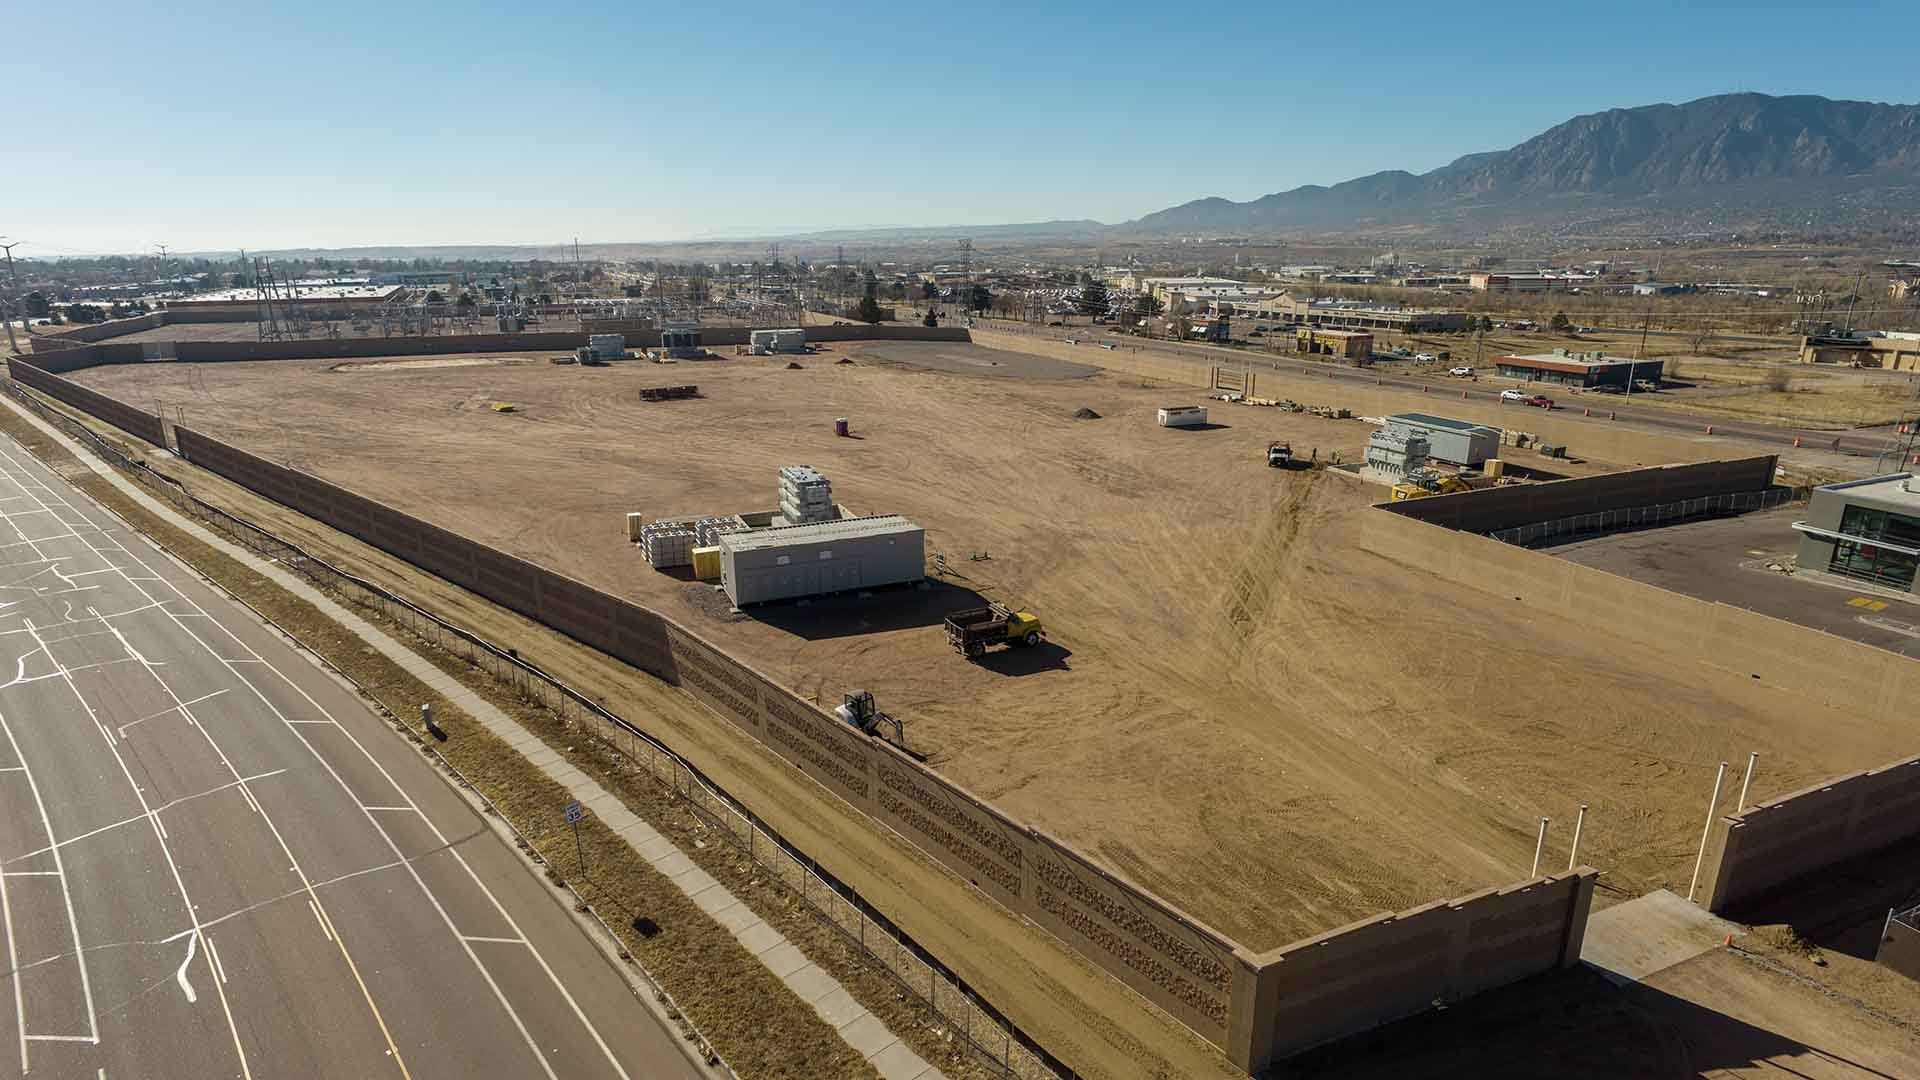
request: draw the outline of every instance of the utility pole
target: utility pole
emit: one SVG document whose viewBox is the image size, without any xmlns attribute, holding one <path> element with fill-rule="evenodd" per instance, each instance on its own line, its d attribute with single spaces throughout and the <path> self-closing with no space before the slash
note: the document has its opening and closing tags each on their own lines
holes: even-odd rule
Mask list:
<svg viewBox="0 0 1920 1080">
<path fill-rule="evenodd" d="M 0 321 L 5 321 L 10 352 L 18 354 L 20 350 L 13 329 L 13 309 L 19 306 L 19 286 L 12 251 L 22 241 L 14 241 L 10 243 L 0 244 L 0 250 L 4 250 L 10 278 L 10 299 L 8 303 L 0 306 Z"/>
</svg>

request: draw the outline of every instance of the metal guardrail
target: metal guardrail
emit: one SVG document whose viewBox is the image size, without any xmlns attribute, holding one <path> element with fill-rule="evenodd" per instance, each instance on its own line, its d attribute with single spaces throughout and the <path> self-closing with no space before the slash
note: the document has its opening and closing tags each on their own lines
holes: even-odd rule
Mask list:
<svg viewBox="0 0 1920 1080">
<path fill-rule="evenodd" d="M 1722 494 L 1672 502 L 1571 516 L 1485 533 L 1489 537 L 1516 546 L 1529 547 L 1618 531 L 1773 508 L 1804 500 L 1809 496 L 1806 488 L 1775 488 L 1766 491 Z"/>
<path fill-rule="evenodd" d="M 209 524 L 240 545 L 277 562 L 319 587 L 353 603 L 378 611 L 425 642 L 467 660 L 516 692 L 522 701 L 548 710 L 567 723 L 580 725 L 613 750 L 642 765 L 652 777 L 788 889 L 903 992 L 920 1001 L 982 1061 L 1014 1080 L 1077 1080 L 1077 1074 L 1046 1051 L 887 918 L 664 743 L 507 649 L 433 614 L 377 584 L 340 569 L 262 527 L 194 497 L 181 483 L 154 471 L 71 418 L 39 402 L 9 379 L 0 386 L 44 419 L 86 444 L 101 458 L 188 515 Z"/>
</svg>

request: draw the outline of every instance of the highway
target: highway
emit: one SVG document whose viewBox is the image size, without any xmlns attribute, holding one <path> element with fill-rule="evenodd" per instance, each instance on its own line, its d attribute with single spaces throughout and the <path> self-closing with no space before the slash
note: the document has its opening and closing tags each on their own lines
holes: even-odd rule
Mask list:
<svg viewBox="0 0 1920 1080">
<path fill-rule="evenodd" d="M 408 1077 L 697 1078 L 698 1072 L 556 895 L 451 787 L 350 690 L 258 620 L 128 530 L 10 441 L 0 437 L 0 911 L 6 962 L 0 992 L 0 1077 Z"/>
</svg>

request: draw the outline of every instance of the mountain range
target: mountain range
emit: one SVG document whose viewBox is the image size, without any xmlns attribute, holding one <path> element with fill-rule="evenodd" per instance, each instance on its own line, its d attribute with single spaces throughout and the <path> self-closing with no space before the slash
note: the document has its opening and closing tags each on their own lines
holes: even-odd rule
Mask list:
<svg viewBox="0 0 1920 1080">
<path fill-rule="evenodd" d="M 1597 223 L 1618 227 L 1711 223 L 1715 228 L 1886 228 L 1920 219 L 1913 200 L 1920 191 L 1920 107 L 1740 92 L 1688 102 L 1608 110 L 1568 120 L 1507 150 L 1467 155 L 1431 172 L 1383 171 L 1330 186 L 1309 185 L 1243 202 L 1207 197 L 1147 215 L 1118 228 L 1139 233 L 1349 231 L 1404 227 L 1495 229 Z"/>
</svg>

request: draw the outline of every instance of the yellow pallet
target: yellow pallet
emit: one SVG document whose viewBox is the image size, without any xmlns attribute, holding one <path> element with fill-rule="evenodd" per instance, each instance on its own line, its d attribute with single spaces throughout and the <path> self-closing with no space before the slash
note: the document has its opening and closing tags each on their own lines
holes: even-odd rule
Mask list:
<svg viewBox="0 0 1920 1080">
<path fill-rule="evenodd" d="M 491 410 L 497 413 L 509 413 L 517 411 L 517 407 L 512 403 L 495 401 L 490 406 Z"/>
</svg>

